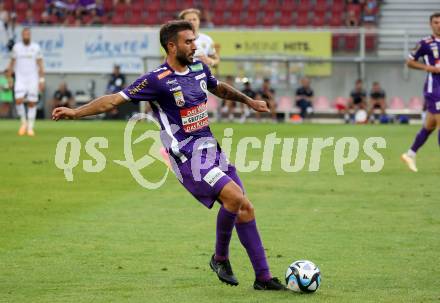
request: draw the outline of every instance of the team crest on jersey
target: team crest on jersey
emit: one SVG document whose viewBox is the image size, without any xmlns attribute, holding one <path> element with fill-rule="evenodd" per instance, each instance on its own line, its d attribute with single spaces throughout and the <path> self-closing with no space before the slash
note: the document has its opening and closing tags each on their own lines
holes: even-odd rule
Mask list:
<svg viewBox="0 0 440 303">
<path fill-rule="evenodd" d="M 174 98 L 177 106 L 181 107 L 184 106 L 185 102 L 184 97 L 182 91 L 177 91 L 173 93 Z"/>
<path fill-rule="evenodd" d="M 201 80 L 200 82 L 200 86 L 202 90 L 203 90 L 206 94 L 208 90 L 207 89 L 207 85 L 205 80 Z"/>
</svg>

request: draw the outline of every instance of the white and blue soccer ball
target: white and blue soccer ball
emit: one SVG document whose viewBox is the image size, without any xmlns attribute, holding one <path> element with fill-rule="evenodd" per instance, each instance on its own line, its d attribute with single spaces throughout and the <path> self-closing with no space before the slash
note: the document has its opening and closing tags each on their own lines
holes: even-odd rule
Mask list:
<svg viewBox="0 0 440 303">
<path fill-rule="evenodd" d="M 286 284 L 288 289 L 297 292 L 304 292 L 308 293 L 315 292 L 318 288 L 321 283 L 321 274 L 319 269 L 313 262 L 306 260 L 299 260 L 292 263 L 288 268 L 286 272 Z"/>
</svg>

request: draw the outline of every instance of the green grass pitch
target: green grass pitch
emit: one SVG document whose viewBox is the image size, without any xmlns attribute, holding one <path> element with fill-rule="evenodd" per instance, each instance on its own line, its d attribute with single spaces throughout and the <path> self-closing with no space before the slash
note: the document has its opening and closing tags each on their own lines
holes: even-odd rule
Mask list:
<svg viewBox="0 0 440 303">
<path fill-rule="evenodd" d="M 214 247 L 217 206 L 211 211 L 204 208 L 170 174 L 164 186 L 156 190 L 146 190 L 137 184 L 127 169 L 112 161 L 124 159 L 123 146 L 124 122 L 74 121 L 61 122 L 37 121 L 35 138 L 17 137 L 18 121 L 0 121 L 0 302 L 316 302 L 440 302 L 440 186 L 440 159 L 436 132 L 418 154 L 419 173 L 410 173 L 399 160 L 400 154 L 408 148 L 419 127 L 390 125 L 338 125 L 212 124 L 213 133 L 221 140 L 224 127 L 234 127 L 234 144 L 242 137 L 255 136 L 261 139 L 273 131 L 281 138 L 356 137 L 361 144 L 367 137 L 380 136 L 386 138 L 387 148 L 380 151 L 386 161 L 380 173 L 363 173 L 359 163 L 366 156 L 361 152 L 357 160 L 345 167 L 345 175 L 337 176 L 334 169 L 332 148 L 324 151 L 318 172 L 286 173 L 280 169 L 280 149 L 276 147 L 272 172 L 240 173 L 248 195 L 255 205 L 258 223 L 273 274 L 282 278 L 288 265 L 296 259 L 310 259 L 320 267 L 322 274 L 322 286 L 314 295 L 304 295 L 287 292 L 279 293 L 257 292 L 252 289 L 253 270 L 245 252 L 234 233 L 230 250 L 232 264 L 240 285 L 234 288 L 220 283 L 207 264 Z M 63 172 L 54 165 L 56 144 L 64 136 L 77 136 L 82 145 L 79 165 L 73 169 L 74 182 L 66 182 Z M 81 161 L 91 159 L 84 151 L 84 145 L 89 137 L 108 137 L 109 148 L 101 150 L 107 160 L 105 169 L 99 173 L 88 173 L 83 170 Z M 157 161 L 143 171 L 143 175 L 151 180 L 158 180 L 165 167 Z M 145 141 L 135 147 L 135 157 L 142 157 L 151 142 Z M 261 159 L 262 150 L 249 150 L 248 159 Z M 145 124 L 137 126 L 136 133 L 141 135 L 143 127 L 153 127 Z"/>
</svg>

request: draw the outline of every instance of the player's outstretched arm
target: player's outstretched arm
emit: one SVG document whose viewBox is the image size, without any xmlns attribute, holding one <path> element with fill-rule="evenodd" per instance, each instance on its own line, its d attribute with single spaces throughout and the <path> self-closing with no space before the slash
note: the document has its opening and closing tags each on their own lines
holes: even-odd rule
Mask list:
<svg viewBox="0 0 440 303">
<path fill-rule="evenodd" d="M 406 61 L 408 67 L 415 69 L 423 70 L 430 73 L 440 73 L 440 69 L 439 67 L 427 65 L 423 63 L 416 61 L 417 60 L 408 59 L 407 62 Z"/>
<path fill-rule="evenodd" d="M 244 94 L 226 83 L 219 81 L 217 86 L 215 88 L 209 89 L 210 92 L 220 98 L 233 101 L 240 102 L 246 104 L 255 110 L 259 112 L 269 112 L 266 102 L 261 100 L 254 100 Z"/>
<path fill-rule="evenodd" d="M 59 107 L 54 109 L 52 115 L 52 120 L 69 119 L 78 119 L 82 117 L 94 115 L 106 112 L 126 102 L 126 100 L 119 94 L 113 94 L 100 97 L 76 109 L 72 109 L 64 107 Z"/>
</svg>

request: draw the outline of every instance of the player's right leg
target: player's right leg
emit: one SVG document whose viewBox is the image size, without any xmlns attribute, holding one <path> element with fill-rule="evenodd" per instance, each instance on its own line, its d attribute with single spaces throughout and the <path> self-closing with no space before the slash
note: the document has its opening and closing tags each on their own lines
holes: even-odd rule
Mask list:
<svg viewBox="0 0 440 303">
<path fill-rule="evenodd" d="M 429 112 L 428 112 L 426 117 L 425 124 L 416 136 L 414 141 L 410 149 L 405 153 L 401 155 L 401 159 L 408 167 L 412 171 L 417 172 L 418 170 L 416 166 L 416 154 L 420 147 L 425 143 L 429 136 L 435 129 L 437 124 L 435 115 Z"/>
<path fill-rule="evenodd" d="M 219 279 L 226 283 L 234 286 L 238 285 L 238 281 L 234 275 L 229 260 L 229 245 L 233 230 L 241 205 L 246 201 L 242 190 L 235 182 L 231 180 L 221 190 L 218 197 L 222 204 L 217 217 L 216 234 L 216 240 L 215 253 L 212 257 L 210 263 L 212 270 L 216 272 Z"/>
<path fill-rule="evenodd" d="M 438 144 L 440 148 L 440 114 L 435 114 L 434 117 L 435 115 L 436 124 L 438 131 Z"/>
<path fill-rule="evenodd" d="M 20 98 L 16 98 L 16 111 L 18 116 L 19 116 L 21 123 L 18 133 L 18 135 L 22 136 L 25 135 L 27 128 L 27 122 L 25 109 L 24 102 L 24 96 Z"/>
</svg>

